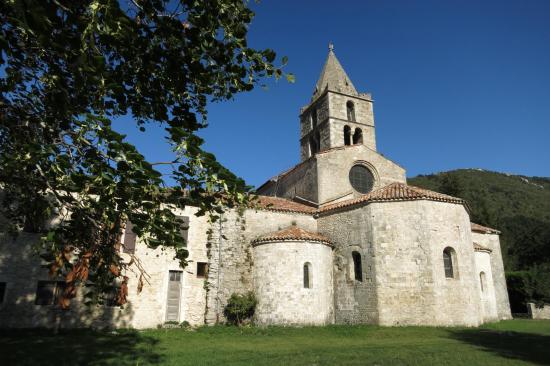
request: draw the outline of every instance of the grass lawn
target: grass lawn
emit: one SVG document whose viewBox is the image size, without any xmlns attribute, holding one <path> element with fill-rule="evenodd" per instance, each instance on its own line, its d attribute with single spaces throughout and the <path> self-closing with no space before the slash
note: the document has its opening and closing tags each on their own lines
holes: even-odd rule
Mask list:
<svg viewBox="0 0 550 366">
<path fill-rule="evenodd" d="M 419 327 L 388 328 L 372 326 L 341 326 L 290 328 L 275 327 L 263 328 L 205 327 L 195 331 L 188 331 L 181 329 L 168 329 L 139 331 L 95 332 L 84 330 L 66 331 L 54 336 L 50 331 L 26 330 L 4 330 L 0 332 L 0 365 L 155 365 L 387 365 L 550 365 L 550 321 L 512 320 L 483 326 L 479 328 L 441 328 Z"/>
</svg>

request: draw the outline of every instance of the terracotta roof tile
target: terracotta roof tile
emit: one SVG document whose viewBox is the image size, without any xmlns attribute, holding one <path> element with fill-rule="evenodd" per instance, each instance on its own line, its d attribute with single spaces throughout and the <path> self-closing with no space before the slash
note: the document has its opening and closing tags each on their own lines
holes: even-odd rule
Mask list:
<svg viewBox="0 0 550 366">
<path fill-rule="evenodd" d="M 291 212 L 311 214 L 315 213 L 317 210 L 316 208 L 307 205 L 292 201 L 288 199 L 278 197 L 266 196 L 258 196 L 258 200 L 254 201 L 258 208 L 263 209 L 274 211 L 287 212 Z"/>
<path fill-rule="evenodd" d="M 288 212 L 293 212 L 309 214 L 323 213 L 360 204 L 364 204 L 372 202 L 406 201 L 413 200 L 427 200 L 454 203 L 463 205 L 469 210 L 467 202 L 462 199 L 417 187 L 396 182 L 357 198 L 326 205 L 318 208 L 300 203 L 284 198 L 269 196 L 259 196 L 256 202 L 257 208 L 275 211 Z M 485 230 L 493 230 L 489 232 L 499 232 L 493 229 L 485 228 Z M 471 230 L 475 231 L 473 225 Z"/>
<path fill-rule="evenodd" d="M 501 232 L 499 230 L 484 226 L 471 222 L 471 231 L 476 232 L 488 234 L 500 234 Z"/>
<path fill-rule="evenodd" d="M 475 242 L 473 242 L 473 246 L 475 251 L 486 252 L 490 253 L 492 250 Z"/>
<path fill-rule="evenodd" d="M 415 200 L 426 200 L 439 201 L 466 205 L 465 201 L 461 199 L 436 192 L 396 182 L 357 198 L 332 204 L 323 207 L 318 211 L 325 212 L 362 203 L 375 202 L 402 201 Z"/>
<path fill-rule="evenodd" d="M 305 241 L 318 242 L 326 244 L 332 246 L 332 241 L 326 237 L 317 233 L 309 232 L 296 226 L 291 226 L 291 227 L 272 233 L 261 236 L 251 242 L 254 244 L 279 241 Z"/>
</svg>

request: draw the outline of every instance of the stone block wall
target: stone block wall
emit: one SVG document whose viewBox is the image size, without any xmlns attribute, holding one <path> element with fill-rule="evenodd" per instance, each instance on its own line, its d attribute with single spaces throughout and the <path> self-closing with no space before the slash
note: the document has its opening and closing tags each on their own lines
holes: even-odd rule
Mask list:
<svg viewBox="0 0 550 366">
<path fill-rule="evenodd" d="M 352 137 L 356 128 L 361 129 L 362 133 L 362 138 L 363 142 L 362 144 L 375 151 L 376 151 L 376 147 L 374 126 L 363 125 L 356 123 L 343 120 L 331 119 L 330 122 L 330 144 L 332 147 L 345 146 L 344 130 L 345 126 L 349 126 L 351 129 L 350 144 L 353 144 L 353 140 Z"/>
<path fill-rule="evenodd" d="M 330 122 L 331 130 L 331 143 L 330 147 L 344 146 L 343 129 L 345 124 L 352 126 L 352 134 L 356 126 L 363 130 L 363 144 L 371 149 L 376 151 L 376 143 L 374 123 L 373 105 L 372 101 L 357 97 L 342 94 L 334 92 L 328 92 L 329 103 L 330 109 L 329 114 L 331 118 Z M 354 104 L 355 116 L 355 121 L 349 121 L 347 114 L 347 102 L 350 101 Z"/>
<path fill-rule="evenodd" d="M 330 131 L 328 123 L 329 111 L 328 98 L 326 94 L 325 94 L 314 101 L 301 112 L 300 117 L 300 145 L 301 161 L 308 159 L 311 155 L 309 144 L 309 138 L 315 134 L 318 131 L 320 135 L 320 149 L 323 150 L 330 147 Z M 312 118 L 312 113 L 316 113 L 317 117 L 317 122 L 315 127 Z"/>
<path fill-rule="evenodd" d="M 373 189 L 377 189 L 385 186 L 391 183 L 398 182 L 406 183 L 405 170 L 390 160 L 365 146 L 359 145 L 355 146 L 332 150 L 317 155 L 318 189 L 318 202 L 322 204 L 336 202 L 339 200 L 362 196 L 353 189 L 349 180 L 349 170 L 356 164 L 364 164 L 370 169 L 375 177 L 375 185 Z"/>
<path fill-rule="evenodd" d="M 262 189 L 258 190 L 258 194 L 266 195 L 270 195 L 292 199 L 297 196 L 304 198 L 313 202 L 317 202 L 318 185 L 317 182 L 317 164 L 315 158 L 313 158 L 301 163 L 297 166 L 289 173 L 279 178 L 278 182 L 267 187 L 269 189 Z"/>
<path fill-rule="evenodd" d="M 375 203 L 370 204 L 372 226 L 376 284 L 378 299 L 379 325 L 441 325 L 446 326 L 457 325 L 476 326 L 481 323 L 480 299 L 474 259 L 468 214 L 462 205 L 421 200 L 417 201 Z M 452 247 L 456 253 L 456 260 L 453 264 L 455 274 L 454 278 L 446 278 L 443 261 L 443 250 L 447 247 Z"/>
<path fill-rule="evenodd" d="M 99 306 L 87 307 L 82 304 L 82 293 L 74 300 L 70 310 L 64 311 L 53 305 L 35 305 L 37 285 L 38 281 L 47 281 L 56 280 L 50 278 L 47 269 L 42 266 L 42 262 L 37 254 L 36 245 L 40 239 L 39 234 L 22 233 L 15 239 L 4 233 L 0 233 L 0 282 L 6 282 L 6 291 L 3 302 L 0 306 L 0 328 L 56 327 L 60 328 L 89 327 L 107 327 L 117 324 L 121 326 L 129 326 L 131 322 L 132 306 L 128 306 L 124 309 Z"/>
<path fill-rule="evenodd" d="M 255 265 L 254 253 L 251 242 L 259 236 L 287 228 L 293 224 L 306 230 L 315 232 L 318 228 L 315 219 L 310 215 L 305 214 L 259 210 L 246 210 L 240 214 L 238 210 L 229 210 L 223 216 L 221 222 L 215 223 L 212 228 L 212 232 L 209 242 L 209 266 L 206 323 L 211 324 L 225 321 L 223 311 L 228 299 L 232 293 L 243 293 L 254 290 L 254 282 L 253 269 Z"/>
<path fill-rule="evenodd" d="M 483 321 L 486 322 L 495 321 L 499 319 L 498 317 L 495 293 L 495 289 L 492 272 L 491 265 L 490 252 L 475 251 L 476 269 L 480 286 L 480 293 L 482 309 Z M 482 282 L 482 272 L 483 274 L 483 284 Z"/>
<path fill-rule="evenodd" d="M 528 313 L 530 318 L 535 319 L 550 319 L 550 304 L 544 304 L 544 306 L 540 307 L 533 303 L 528 303 Z"/>
<path fill-rule="evenodd" d="M 255 291 L 259 301 L 256 311 L 256 320 L 259 324 L 300 325 L 323 325 L 333 323 L 332 251 L 330 247 L 321 243 L 297 241 L 265 243 L 254 246 L 254 264 Z M 304 288 L 304 281 L 303 268 L 305 263 L 310 263 L 310 288 Z"/>
<path fill-rule="evenodd" d="M 335 242 L 333 274 L 334 272 L 334 300 L 335 322 L 339 324 L 354 324 L 369 323 L 376 324 L 378 320 L 378 305 L 375 273 L 375 267 L 372 234 L 372 223 L 370 219 L 370 210 L 368 206 L 365 206 L 329 215 L 321 215 L 318 219 L 318 231 Z M 354 263 L 352 257 L 354 250 L 361 255 L 362 275 L 362 281 L 356 281 L 354 274 Z"/>
<path fill-rule="evenodd" d="M 154 250 L 148 248 L 138 239 L 135 250 L 135 260 L 139 261 L 145 270 L 145 281 L 142 292 L 138 294 L 137 287 L 139 273 L 135 268 L 125 273 L 129 278 L 129 286 L 128 303 L 121 308 L 96 305 L 87 307 L 83 302 L 83 288 L 79 292 L 77 298 L 73 299 L 70 310 L 64 312 L 54 305 L 35 305 L 37 281 L 51 281 L 46 270 L 42 265 L 33 245 L 39 241 L 39 235 L 23 233 L 15 240 L 4 234 L 0 234 L 0 282 L 7 282 L 7 290 L 4 303 L 0 305 L 0 327 L 59 327 L 63 328 L 82 327 L 118 327 L 151 328 L 165 322 L 166 306 L 169 270 L 183 271 L 181 286 L 180 312 L 179 321 L 186 320 L 195 325 L 203 324 L 206 294 L 203 288 L 204 279 L 196 277 L 196 262 L 201 261 L 207 262 L 206 253 L 206 232 L 209 227 L 205 217 L 194 217 L 195 208 L 188 208 L 176 214 L 190 216 L 190 222 L 188 246 L 190 264 L 184 270 L 180 266 L 179 261 L 175 260 L 173 251 L 160 249 Z M 128 262 L 131 255 L 122 253 L 123 259 Z"/>
<path fill-rule="evenodd" d="M 512 319 L 506 283 L 505 274 L 499 238 L 498 234 L 472 232 L 472 240 L 487 248 L 491 249 L 490 258 L 491 270 L 493 281 L 498 318 L 501 319 Z"/>
</svg>

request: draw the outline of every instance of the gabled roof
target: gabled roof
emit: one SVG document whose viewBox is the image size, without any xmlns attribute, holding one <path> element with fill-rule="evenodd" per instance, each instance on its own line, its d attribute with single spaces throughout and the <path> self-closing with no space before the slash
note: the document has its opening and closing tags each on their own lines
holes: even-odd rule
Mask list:
<svg viewBox="0 0 550 366">
<path fill-rule="evenodd" d="M 480 233 L 489 234 L 500 234 L 501 232 L 499 230 L 492 228 L 484 226 L 471 222 L 471 231 Z"/>
<path fill-rule="evenodd" d="M 373 153 L 379 155 L 390 162 L 404 169 L 401 165 L 365 145 L 359 144 L 351 145 L 338 146 L 327 149 L 316 153 L 305 160 L 282 172 L 274 176 L 273 176 L 257 188 L 256 191 L 260 190 L 263 187 L 270 183 L 275 182 L 285 177 L 294 171 L 298 169 L 304 165 L 315 159 L 320 155 L 334 152 L 334 151 L 351 149 L 358 148 L 364 148 L 369 150 Z"/>
<path fill-rule="evenodd" d="M 369 193 L 358 198 L 348 200 L 328 205 L 320 208 L 319 212 L 325 212 L 365 203 L 376 202 L 402 201 L 419 200 L 427 200 L 445 202 L 460 204 L 467 206 L 466 202 L 462 199 L 450 196 L 436 192 L 413 186 L 402 183 L 396 182 Z"/>
<path fill-rule="evenodd" d="M 492 252 L 492 250 L 475 242 L 473 242 L 473 246 L 475 251 L 481 252 L 485 252 L 490 253 Z"/>
<path fill-rule="evenodd" d="M 329 53 L 319 79 L 316 84 L 315 90 L 313 94 L 313 99 L 320 95 L 327 87 L 329 90 L 338 91 L 347 94 L 357 95 L 358 93 L 334 53 L 332 45 L 329 48 Z"/>
<path fill-rule="evenodd" d="M 291 241 L 302 241 L 317 242 L 332 246 L 332 241 L 326 237 L 317 233 L 310 232 L 296 226 L 291 226 L 291 227 L 278 231 L 264 235 L 263 235 L 252 241 L 253 244 L 258 244 L 270 242 Z"/>
</svg>

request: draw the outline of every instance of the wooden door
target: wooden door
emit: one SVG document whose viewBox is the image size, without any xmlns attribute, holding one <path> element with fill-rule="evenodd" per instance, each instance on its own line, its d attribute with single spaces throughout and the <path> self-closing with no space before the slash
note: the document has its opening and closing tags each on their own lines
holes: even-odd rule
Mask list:
<svg viewBox="0 0 550 366">
<path fill-rule="evenodd" d="M 181 293 L 181 289 L 182 271 L 169 271 L 169 278 L 167 300 L 166 321 L 175 321 L 179 322 L 180 303 Z"/>
</svg>

